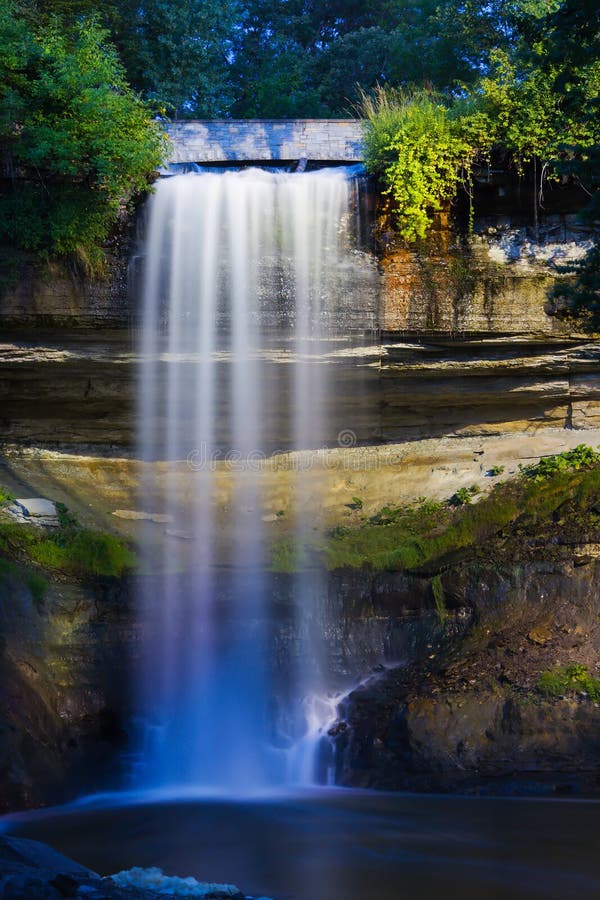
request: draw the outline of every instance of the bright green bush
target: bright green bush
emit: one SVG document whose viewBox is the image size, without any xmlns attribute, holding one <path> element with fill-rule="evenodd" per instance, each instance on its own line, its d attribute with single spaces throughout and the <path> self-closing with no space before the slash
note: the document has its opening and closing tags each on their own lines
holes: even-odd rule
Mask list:
<svg viewBox="0 0 600 900">
<path fill-rule="evenodd" d="M 91 574 L 109 576 L 119 576 L 127 569 L 135 566 L 135 556 L 117 536 L 111 534 L 84 530 L 77 530 L 65 535 L 58 535 L 54 537 L 46 537 L 35 543 L 29 549 L 30 558 L 43 567 L 84 574 Z"/>
<path fill-rule="evenodd" d="M 0 548 L 5 555 L 26 563 L 31 562 L 46 569 L 81 575 L 119 576 L 136 565 L 136 557 L 129 547 L 116 535 L 84 529 L 70 525 L 49 531 L 19 523 L 0 521 Z"/>
<path fill-rule="evenodd" d="M 452 506 L 461 506 L 470 504 L 473 498 L 479 491 L 478 487 L 475 484 L 470 487 L 463 487 L 458 489 L 448 500 L 448 504 Z"/>
<path fill-rule="evenodd" d="M 0 484 L 0 507 L 4 506 L 14 501 L 15 498 L 13 494 Z"/>
<path fill-rule="evenodd" d="M 557 454 L 541 458 L 538 463 L 524 467 L 523 471 L 526 476 L 537 482 L 550 478 L 559 472 L 570 471 L 576 471 L 583 468 L 590 468 L 600 463 L 600 454 L 588 445 L 580 444 L 573 449 Z"/>
<path fill-rule="evenodd" d="M 381 179 L 384 185 L 384 192 L 390 196 L 400 235 L 409 242 L 424 238 L 432 222 L 434 213 L 443 210 L 455 195 L 460 182 L 469 177 L 477 146 L 468 135 L 461 118 L 454 118 L 445 103 L 425 92 L 411 92 L 380 88 L 372 95 L 363 97 L 362 111 L 366 119 L 365 132 L 365 159 L 367 170 Z"/>
</svg>

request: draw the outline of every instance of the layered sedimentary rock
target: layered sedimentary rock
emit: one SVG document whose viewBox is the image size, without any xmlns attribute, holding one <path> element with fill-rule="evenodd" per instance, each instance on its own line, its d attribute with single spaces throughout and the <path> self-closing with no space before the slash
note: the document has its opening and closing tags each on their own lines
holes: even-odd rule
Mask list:
<svg viewBox="0 0 600 900">
<path fill-rule="evenodd" d="M 565 267 L 582 258 L 592 245 L 593 236 L 590 230 L 579 225 L 575 215 L 556 215 L 546 217 L 544 225 L 536 230 L 504 216 L 481 217 L 475 220 L 474 233 L 469 237 L 461 236 L 450 228 L 443 216 L 438 219 L 437 228 L 422 246 L 408 248 L 399 243 L 393 231 L 383 234 L 380 245 L 382 277 L 381 327 L 384 332 L 408 335 L 479 335 L 564 336 L 573 330 L 573 323 L 567 323 L 549 314 L 551 289 L 565 276 Z"/>
<path fill-rule="evenodd" d="M 374 444 L 452 435 L 481 435 L 552 427 L 586 429 L 598 426 L 599 350 L 595 342 L 564 339 L 552 342 L 496 339 L 446 342 L 433 338 L 426 341 L 364 345 L 343 359 L 332 353 L 329 361 L 335 384 L 335 402 L 328 411 L 329 445 L 335 447 L 339 433 L 351 430 L 358 444 Z M 137 358 L 127 333 L 90 337 L 46 335 L 36 336 L 21 334 L 0 346 L 0 398 L 3 441 L 40 444 L 101 445 L 133 450 Z M 267 410 L 270 420 L 264 452 L 290 449 L 281 443 L 285 419 L 291 415 L 282 386 L 290 372 L 290 358 L 265 361 L 265 378 L 279 401 Z M 223 361 L 224 378 L 227 362 Z"/>
<path fill-rule="evenodd" d="M 557 547 L 553 560 L 489 563 L 463 561 L 441 574 L 446 608 L 442 617 L 429 575 L 348 570 L 331 573 L 319 588 L 319 620 L 332 688 L 362 682 L 339 706 L 339 719 L 330 732 L 336 747 L 336 781 L 346 785 L 391 789 L 509 791 L 597 791 L 600 772 L 598 767 L 600 710 L 586 695 L 546 699 L 535 690 L 541 672 L 575 662 L 595 672 L 600 652 L 597 544 L 591 534 L 586 545 Z M 99 580 L 86 584 L 53 584 L 42 604 L 3 582 L 0 609 L 3 630 L 0 753 L 3 810 L 51 803 L 123 783 L 132 736 L 130 666 L 136 662 L 141 635 L 133 620 L 130 582 Z M 270 625 L 274 638 L 271 665 L 285 689 L 285 674 L 294 661 L 311 650 L 293 617 L 294 576 L 272 576 L 273 618 Z M 227 574 L 223 574 L 218 600 L 227 609 Z M 246 627 L 232 619 L 228 628 Z"/>
<path fill-rule="evenodd" d="M 128 286 L 128 244 L 121 246 L 120 241 L 107 255 L 107 269 L 104 274 L 91 277 L 64 262 L 53 262 L 44 267 L 31 258 L 6 250 L 6 260 L 3 264 L 0 285 L 0 322 L 4 327 L 117 328 L 128 327 L 131 315 L 131 301 Z"/>
</svg>

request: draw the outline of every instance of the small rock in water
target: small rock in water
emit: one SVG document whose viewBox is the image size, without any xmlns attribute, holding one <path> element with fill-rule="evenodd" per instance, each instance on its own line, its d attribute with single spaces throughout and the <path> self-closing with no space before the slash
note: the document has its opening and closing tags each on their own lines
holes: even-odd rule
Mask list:
<svg viewBox="0 0 600 900">
<path fill-rule="evenodd" d="M 50 527 L 55 527 L 59 524 L 58 519 L 58 512 L 54 502 L 43 498 L 28 498 L 26 499 L 16 499 L 6 510 L 12 518 L 23 523 L 33 524 Z"/>
<path fill-rule="evenodd" d="M 119 518 L 136 521 L 140 520 L 163 524 L 169 524 L 173 522 L 173 518 L 171 515 L 158 513 L 150 513 L 142 511 L 122 509 L 118 509 L 113 511 L 112 515 Z"/>
<path fill-rule="evenodd" d="M 174 537 L 181 540 L 192 541 L 194 537 L 193 533 L 182 530 L 166 528 L 165 532 L 167 536 Z"/>
</svg>

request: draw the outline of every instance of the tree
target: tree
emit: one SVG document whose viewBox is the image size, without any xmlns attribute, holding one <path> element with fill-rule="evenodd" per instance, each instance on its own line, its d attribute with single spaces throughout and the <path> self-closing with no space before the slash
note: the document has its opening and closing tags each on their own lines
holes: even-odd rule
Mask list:
<svg viewBox="0 0 600 900">
<path fill-rule="evenodd" d="M 158 108 L 170 116 L 212 117 L 226 114 L 233 100 L 233 93 L 229 78 L 230 56 L 235 31 L 240 25 L 240 9 L 235 0 L 177 0 L 124 0 L 118 7 L 107 13 L 106 19 L 125 66 L 129 82 Z"/>
<path fill-rule="evenodd" d="M 377 85 L 432 86 L 438 89 L 450 89 L 457 83 L 472 83 L 480 74 L 490 48 L 505 38 L 507 29 L 496 15 L 498 5 L 452 0 L 369 0 L 362 2 L 355 0 L 288 0 L 275 4 L 262 0 L 244 0 L 243 24 L 236 32 L 231 60 L 231 77 L 236 97 L 232 110 L 233 115 L 308 116 L 347 115 L 360 101 L 360 90 L 371 90 Z"/>
<path fill-rule="evenodd" d="M 102 245 L 121 208 L 136 192 L 145 190 L 165 152 L 165 139 L 142 102 L 131 92 L 114 49 L 107 41 L 107 34 L 94 19 L 81 18 L 69 30 L 59 18 L 51 18 L 36 28 L 14 0 L 0 0 L 0 45 L 3 49 L 0 65 L 0 146 L 11 177 L 0 187 L 0 239 L 43 255 L 74 255 L 89 269 L 98 270 L 103 260 Z"/>
</svg>

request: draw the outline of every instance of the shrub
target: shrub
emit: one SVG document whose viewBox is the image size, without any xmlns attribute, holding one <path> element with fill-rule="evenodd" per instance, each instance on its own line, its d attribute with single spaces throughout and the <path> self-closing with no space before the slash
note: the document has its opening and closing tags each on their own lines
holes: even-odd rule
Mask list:
<svg viewBox="0 0 600 900">
<path fill-rule="evenodd" d="M 462 506 L 470 504 L 473 496 L 479 492 L 479 489 L 475 484 L 470 487 L 459 488 L 448 500 L 448 504 L 452 506 Z"/>
<path fill-rule="evenodd" d="M 13 494 L 4 487 L 0 485 L 0 507 L 4 506 L 10 503 L 14 502 L 15 498 Z"/>
<path fill-rule="evenodd" d="M 75 572 L 84 574 L 88 573 L 106 576 L 118 576 L 135 565 L 135 557 L 131 550 L 115 535 L 105 533 L 81 530 L 67 536 L 59 535 L 43 539 L 33 544 L 29 551 L 31 558 L 40 565 L 49 568 Z"/>
<path fill-rule="evenodd" d="M 56 502 L 55 505 L 58 515 L 59 524 L 63 528 L 71 528 L 78 527 L 78 521 L 75 515 L 70 512 L 65 504 L 61 502 Z"/>
<path fill-rule="evenodd" d="M 461 118 L 453 118 L 445 102 L 426 91 L 412 92 L 379 87 L 371 96 L 362 95 L 362 112 L 366 119 L 365 132 L 365 161 L 367 170 L 381 179 L 384 185 L 384 192 L 390 196 L 400 235 L 409 243 L 424 238 L 432 223 L 433 214 L 443 209 L 455 195 L 458 187 L 465 177 L 469 178 L 476 147 L 468 137 Z"/>
<path fill-rule="evenodd" d="M 85 575 L 90 574 L 113 576 L 118 576 L 136 564 L 136 556 L 123 541 L 116 535 L 77 528 L 72 523 L 71 517 L 69 527 L 56 529 L 51 532 L 35 527 L 13 522 L 0 522 L 0 548 L 10 556 L 30 561 L 45 568 Z"/>
<path fill-rule="evenodd" d="M 0 191 L 0 239 L 41 256 L 68 255 L 86 269 L 100 272 L 103 261 L 102 245 L 119 216 L 120 211 L 135 193 L 146 189 L 165 153 L 166 143 L 150 112 L 128 86 L 120 61 L 105 32 L 93 18 L 73 17 L 70 26 L 54 17 L 44 18 L 28 16 L 15 0 L 0 0 L 0 85 L 0 142 L 7 161 L 21 176 Z"/>
<path fill-rule="evenodd" d="M 583 468 L 590 468 L 600 463 L 600 454 L 588 445 L 580 444 L 573 449 L 562 453 L 541 458 L 539 463 L 530 465 L 523 468 L 525 476 L 537 482 L 553 477 L 556 473 L 567 471 L 576 471 Z"/>
</svg>

